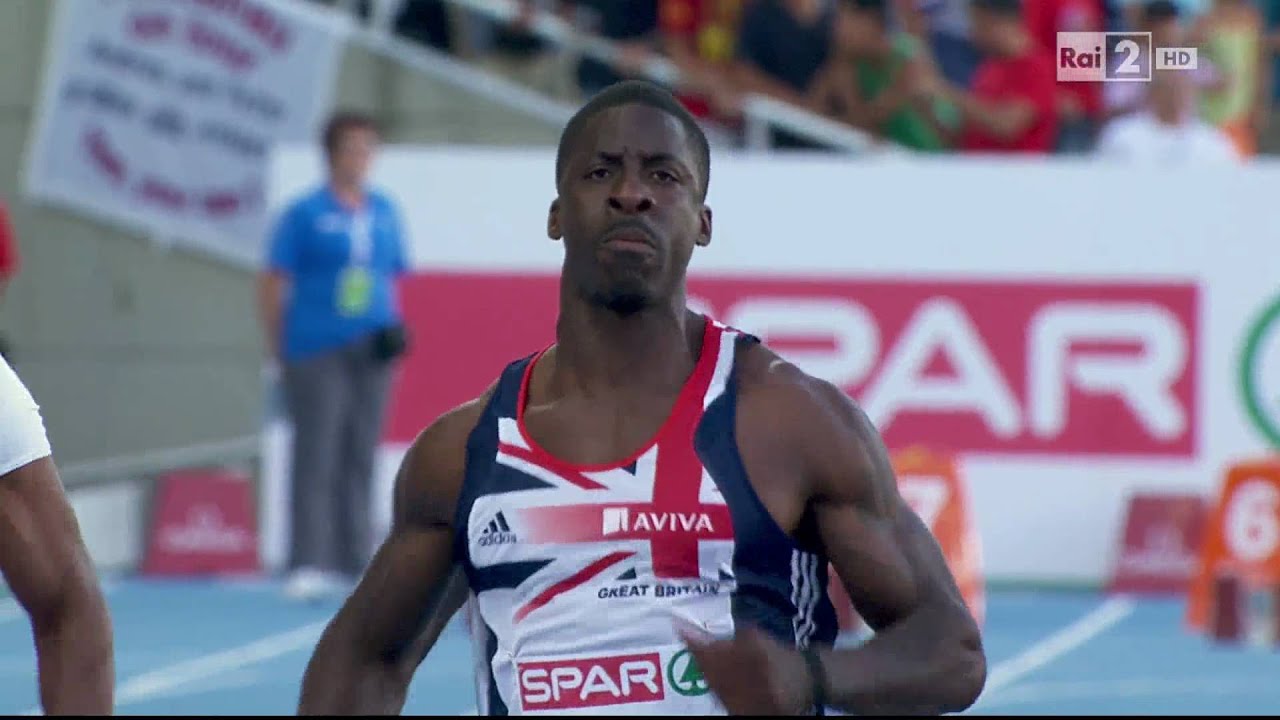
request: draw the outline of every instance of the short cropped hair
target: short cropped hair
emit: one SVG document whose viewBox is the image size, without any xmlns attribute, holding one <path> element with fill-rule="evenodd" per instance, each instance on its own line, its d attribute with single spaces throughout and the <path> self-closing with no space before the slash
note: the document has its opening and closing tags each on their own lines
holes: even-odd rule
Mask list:
<svg viewBox="0 0 1280 720">
<path fill-rule="evenodd" d="M 371 115 L 359 111 L 346 109 L 334 112 L 326 121 L 323 127 L 321 141 L 326 157 L 331 159 L 336 151 L 343 136 L 348 130 L 363 129 L 378 133 L 379 129 L 375 120 Z"/>
<path fill-rule="evenodd" d="M 700 176 L 699 194 L 705 200 L 709 184 L 710 160 L 709 144 L 705 134 L 694 117 L 670 91 L 654 83 L 640 80 L 627 80 L 610 85 L 595 95 L 572 116 L 564 128 L 558 144 L 555 168 L 557 186 L 562 178 L 567 157 L 573 146 L 591 118 L 603 111 L 611 108 L 633 104 L 645 105 L 664 112 L 680 121 L 694 146 L 696 169 Z"/>
</svg>

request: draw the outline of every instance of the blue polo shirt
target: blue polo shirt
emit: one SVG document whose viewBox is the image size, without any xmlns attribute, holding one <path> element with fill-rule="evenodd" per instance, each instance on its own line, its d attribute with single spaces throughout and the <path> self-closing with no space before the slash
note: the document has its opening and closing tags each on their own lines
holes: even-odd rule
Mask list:
<svg viewBox="0 0 1280 720">
<path fill-rule="evenodd" d="M 284 309 L 281 352 L 285 361 L 297 361 L 345 346 L 401 319 L 393 281 L 407 269 L 403 241 L 403 230 L 399 215 L 390 199 L 377 191 L 367 190 L 365 208 L 357 212 L 342 206 L 327 185 L 295 200 L 281 215 L 269 245 L 267 268 L 289 278 L 291 290 Z M 367 271 L 371 284 L 369 303 L 359 315 L 339 310 L 339 281 L 354 262 Z M 353 247 L 353 233 L 367 227 L 361 247 Z"/>
</svg>

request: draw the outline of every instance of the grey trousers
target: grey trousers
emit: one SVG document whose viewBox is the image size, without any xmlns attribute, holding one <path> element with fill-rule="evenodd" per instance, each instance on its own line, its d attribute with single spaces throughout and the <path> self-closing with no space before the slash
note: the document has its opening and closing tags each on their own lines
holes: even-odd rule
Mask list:
<svg viewBox="0 0 1280 720">
<path fill-rule="evenodd" d="M 337 350 L 282 366 L 286 407 L 293 426 L 291 495 L 292 507 L 290 569 L 315 568 L 357 575 L 361 573 L 372 555 L 371 501 L 375 452 L 384 424 L 393 365 L 373 359 L 368 342 L 363 340 Z"/>
</svg>

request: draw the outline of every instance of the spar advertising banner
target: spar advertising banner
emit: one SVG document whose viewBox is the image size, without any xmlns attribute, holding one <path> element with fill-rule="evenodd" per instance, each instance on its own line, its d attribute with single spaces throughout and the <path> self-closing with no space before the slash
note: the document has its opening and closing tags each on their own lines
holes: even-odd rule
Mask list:
<svg viewBox="0 0 1280 720">
<path fill-rule="evenodd" d="M 228 257 L 252 260 L 268 216 L 265 187 L 270 151 L 277 142 L 314 142 L 327 111 L 347 25 L 339 14 L 315 9 L 311 4 L 278 0 L 60 0 L 57 4 L 27 164 L 26 188 L 32 197 L 65 205 L 169 238 L 193 242 Z"/>
<path fill-rule="evenodd" d="M 1273 188 L 1280 186 L 1280 166 L 1178 170 L 1072 163 L 956 159 L 853 161 L 833 157 L 779 158 L 725 156 L 714 159 L 710 197 L 715 223 L 712 245 L 695 253 L 691 270 L 692 305 L 760 336 L 801 367 L 842 387 L 866 409 L 892 448 L 921 445 L 956 454 L 970 489 L 990 579 L 1101 582 L 1109 571 L 1129 496 L 1146 491 L 1210 494 L 1227 462 L 1265 451 L 1280 432 L 1280 318 Z M 392 147 L 379 160 L 375 182 L 399 200 L 411 237 L 414 273 L 401 290 L 415 345 L 401 369 L 379 465 L 381 523 L 388 522 L 391 477 L 408 442 L 442 411 L 483 391 L 506 363 L 553 341 L 561 247 L 544 236 L 546 212 L 553 195 L 553 152 Z M 264 557 L 270 566 L 284 558 L 287 430 L 276 421 L 265 432 L 270 470 L 264 489 Z M 314 152 L 281 151 L 272 167 L 271 202 L 276 208 L 323 177 Z"/>
</svg>

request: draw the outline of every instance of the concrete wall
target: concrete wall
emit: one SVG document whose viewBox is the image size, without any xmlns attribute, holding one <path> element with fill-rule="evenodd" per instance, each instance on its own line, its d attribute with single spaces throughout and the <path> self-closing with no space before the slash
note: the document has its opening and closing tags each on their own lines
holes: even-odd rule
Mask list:
<svg viewBox="0 0 1280 720">
<path fill-rule="evenodd" d="M 12 169 L 0 175 L 0 196 L 9 202 L 25 266 L 0 304 L 0 330 L 14 346 L 14 364 L 43 407 L 57 457 L 64 463 L 255 433 L 260 417 L 259 345 L 250 272 L 185 250 L 162 251 L 144 239 L 67 211 L 30 205 L 19 197 L 23 161 L 53 7 L 52 0 L 4 0 L 0 2 L 0 167 Z M 520 115 L 358 49 L 348 49 L 342 65 L 337 101 L 372 111 L 385 123 L 390 141 L 506 144 L 542 144 L 554 141 L 556 127 Z"/>
</svg>

